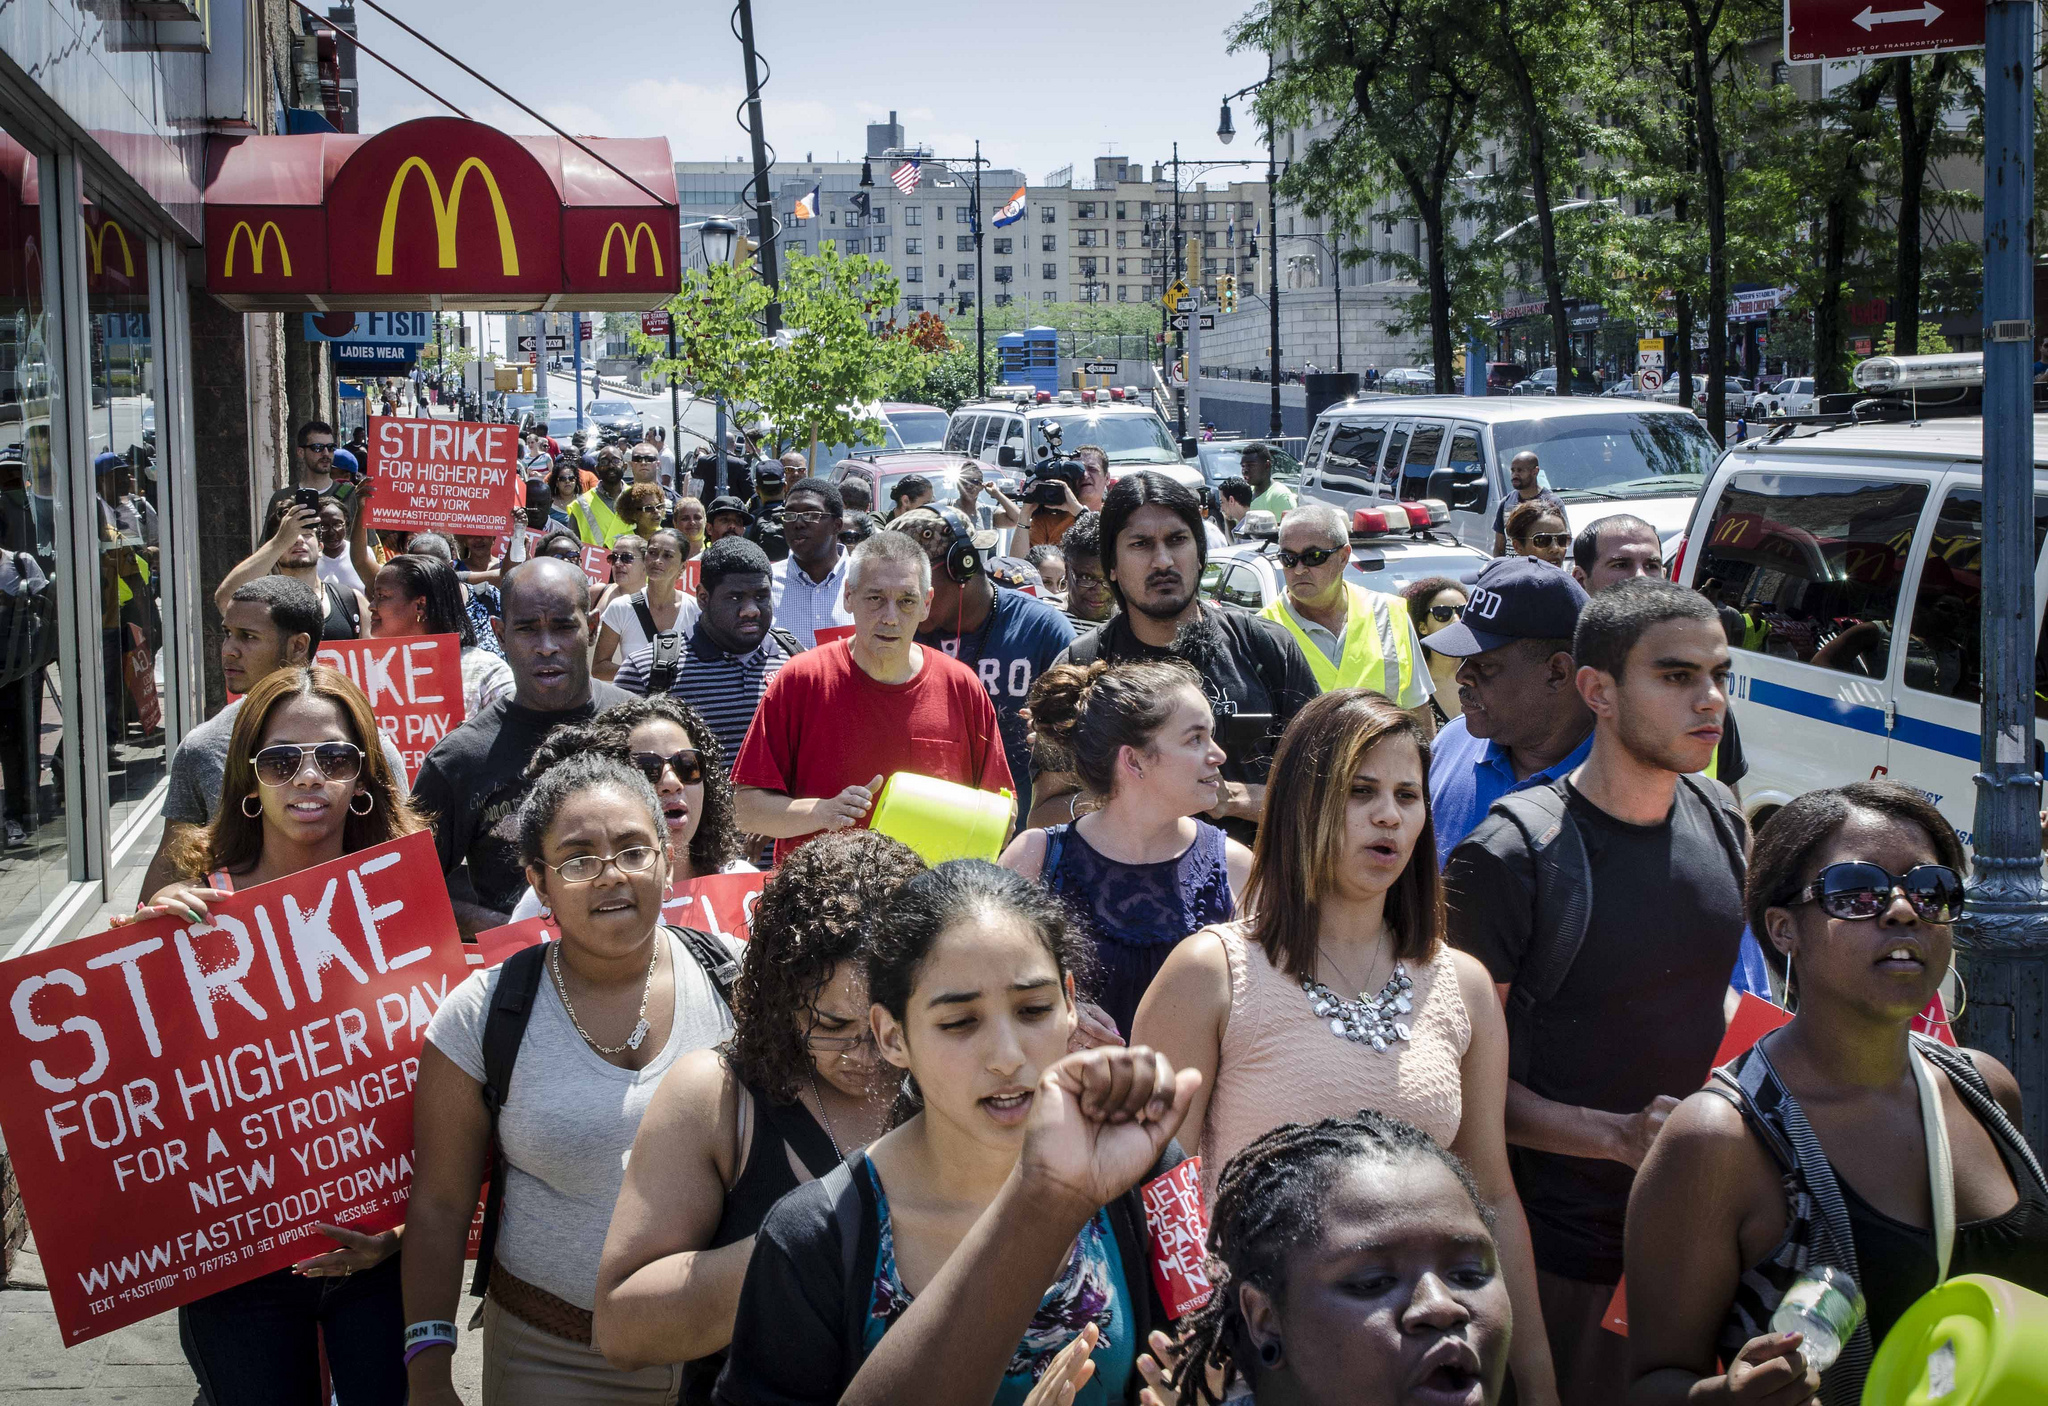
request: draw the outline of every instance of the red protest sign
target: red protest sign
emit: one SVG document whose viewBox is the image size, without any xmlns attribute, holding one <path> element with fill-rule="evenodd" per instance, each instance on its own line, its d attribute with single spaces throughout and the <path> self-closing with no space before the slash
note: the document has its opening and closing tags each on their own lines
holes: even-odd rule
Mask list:
<svg viewBox="0 0 2048 1406">
<path fill-rule="evenodd" d="M 1169 1319 L 1176 1319 L 1206 1303 L 1214 1289 L 1204 1263 L 1208 1221 L 1202 1199 L 1199 1157 L 1190 1157 L 1141 1188 L 1141 1199 L 1146 1219 L 1154 1282 Z"/>
<path fill-rule="evenodd" d="M 678 589 L 694 596 L 701 586 L 701 558 L 693 558 L 684 563 L 678 581 Z"/>
<path fill-rule="evenodd" d="M 597 544 L 585 544 L 581 553 L 581 565 L 590 583 L 595 586 L 601 586 L 609 582 L 611 575 L 608 547 Z"/>
<path fill-rule="evenodd" d="M 467 970 L 431 834 L 425 831 L 222 899 L 206 925 L 156 918 L 0 964 L 0 1125 L 48 1277 L 63 1342 L 74 1344 L 335 1248 L 312 1224 L 324 1221 L 376 1233 L 404 1220 L 412 1170 L 411 1098 L 427 1021 Z"/>
<path fill-rule="evenodd" d="M 459 635 L 434 635 L 383 639 L 340 641 L 320 647 L 315 660 L 347 675 L 366 695 L 381 732 L 392 742 L 404 761 L 408 786 L 416 779 L 426 754 L 439 739 L 464 721 L 466 716 L 461 668 Z"/>
<path fill-rule="evenodd" d="M 815 631 L 815 644 L 820 647 L 842 639 L 849 639 L 855 634 L 855 626 L 850 625 L 821 627 Z"/>
<path fill-rule="evenodd" d="M 434 419 L 372 416 L 369 420 L 368 471 L 376 490 L 368 501 L 370 527 L 401 528 L 496 537 L 523 495 L 517 467 L 519 448 L 517 426 Z"/>
</svg>

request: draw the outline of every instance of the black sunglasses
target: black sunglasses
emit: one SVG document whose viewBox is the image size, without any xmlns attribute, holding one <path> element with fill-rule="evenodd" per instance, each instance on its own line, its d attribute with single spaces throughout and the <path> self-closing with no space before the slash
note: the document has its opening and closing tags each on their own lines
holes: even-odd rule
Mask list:
<svg viewBox="0 0 2048 1406">
<path fill-rule="evenodd" d="M 1814 882 L 1784 899 L 1778 907 L 1814 902 L 1831 918 L 1850 921 L 1866 920 L 1877 917 L 1891 904 L 1894 892 L 1902 892 L 1918 918 L 1929 923 L 1951 924 L 1963 913 L 1964 881 L 1955 869 L 1945 865 L 1922 863 L 1895 877 L 1875 862 L 1851 861 L 1829 865 L 1820 870 Z"/>
<path fill-rule="evenodd" d="M 332 781 L 353 780 L 360 774 L 363 752 L 351 743 L 327 742 L 319 744 L 277 744 L 260 749 L 254 756 L 253 764 L 259 783 L 278 788 L 292 783 L 303 769 L 305 756 L 310 752 L 323 778 Z"/>
<path fill-rule="evenodd" d="M 1569 533 L 1534 533 L 1526 539 L 1532 547 L 1545 549 L 1567 547 L 1572 540 Z"/>
<path fill-rule="evenodd" d="M 1461 619 L 1466 607 L 1461 605 L 1433 605 L 1428 608 L 1428 613 L 1433 620 L 1440 622 L 1447 622 L 1457 619 Z"/>
<path fill-rule="evenodd" d="M 1276 553 L 1282 567 L 1290 570 L 1302 565 L 1312 569 L 1321 567 L 1342 548 L 1314 547 L 1297 553 L 1283 548 Z"/>
<path fill-rule="evenodd" d="M 659 455 L 644 455 L 636 454 L 629 457 L 630 461 L 636 463 L 659 463 Z"/>
<path fill-rule="evenodd" d="M 672 770 L 680 783 L 686 786 L 701 783 L 704 774 L 701 754 L 696 750 L 687 748 L 667 756 L 649 752 L 634 752 L 631 759 L 652 784 L 659 785 L 664 769 Z"/>
</svg>

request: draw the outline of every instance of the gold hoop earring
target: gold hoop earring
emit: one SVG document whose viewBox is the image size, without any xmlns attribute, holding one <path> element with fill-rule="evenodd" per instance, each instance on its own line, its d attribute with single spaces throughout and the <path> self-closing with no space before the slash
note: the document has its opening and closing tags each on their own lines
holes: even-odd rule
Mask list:
<svg viewBox="0 0 2048 1406">
<path fill-rule="evenodd" d="M 367 816 L 376 809 L 376 801 L 374 795 L 366 791 L 358 791 L 352 796 L 349 806 L 350 813 L 359 816 Z M 355 805 L 356 799 L 362 799 L 368 802 L 367 808 L 358 810 Z"/>
<path fill-rule="evenodd" d="M 245 817 L 253 819 L 259 817 L 262 809 L 259 797 L 254 793 L 249 793 L 244 796 L 240 804 L 241 810 Z M 252 801 L 256 802 L 256 807 L 252 810 L 249 805 Z"/>
</svg>

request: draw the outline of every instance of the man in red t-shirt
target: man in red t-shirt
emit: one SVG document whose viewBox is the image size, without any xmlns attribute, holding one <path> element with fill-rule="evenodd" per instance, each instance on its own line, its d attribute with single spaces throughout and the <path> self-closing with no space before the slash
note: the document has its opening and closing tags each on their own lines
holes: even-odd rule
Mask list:
<svg viewBox="0 0 2048 1406">
<path fill-rule="evenodd" d="M 854 548 L 846 575 L 845 602 L 854 620 L 854 635 L 799 654 L 781 669 L 767 688 L 732 769 L 739 830 L 775 838 L 777 865 L 799 842 L 821 832 L 863 825 L 886 776 L 904 770 L 989 791 L 1012 788 L 995 709 L 973 671 L 940 652 L 917 645 L 914 636 L 930 610 L 931 564 L 922 548 L 904 534 L 883 530 Z"/>
</svg>

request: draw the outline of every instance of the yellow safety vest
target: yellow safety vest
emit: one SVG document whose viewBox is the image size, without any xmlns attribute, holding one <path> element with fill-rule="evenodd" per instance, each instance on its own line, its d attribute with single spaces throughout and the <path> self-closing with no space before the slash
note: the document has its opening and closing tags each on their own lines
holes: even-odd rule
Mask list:
<svg viewBox="0 0 2048 1406">
<path fill-rule="evenodd" d="M 1323 649 L 1302 628 L 1282 597 L 1265 607 L 1260 614 L 1285 626 L 1295 637 L 1323 691 L 1358 686 L 1378 691 L 1398 703 L 1413 687 L 1418 664 L 1412 628 L 1408 626 L 1405 603 L 1398 598 L 1348 582 L 1349 606 L 1341 660 L 1333 666 Z"/>
<path fill-rule="evenodd" d="M 631 526 L 614 510 L 604 503 L 597 490 L 593 489 L 574 500 L 569 509 L 569 514 L 582 541 L 590 545 L 612 546 L 618 537 L 632 531 Z"/>
</svg>

